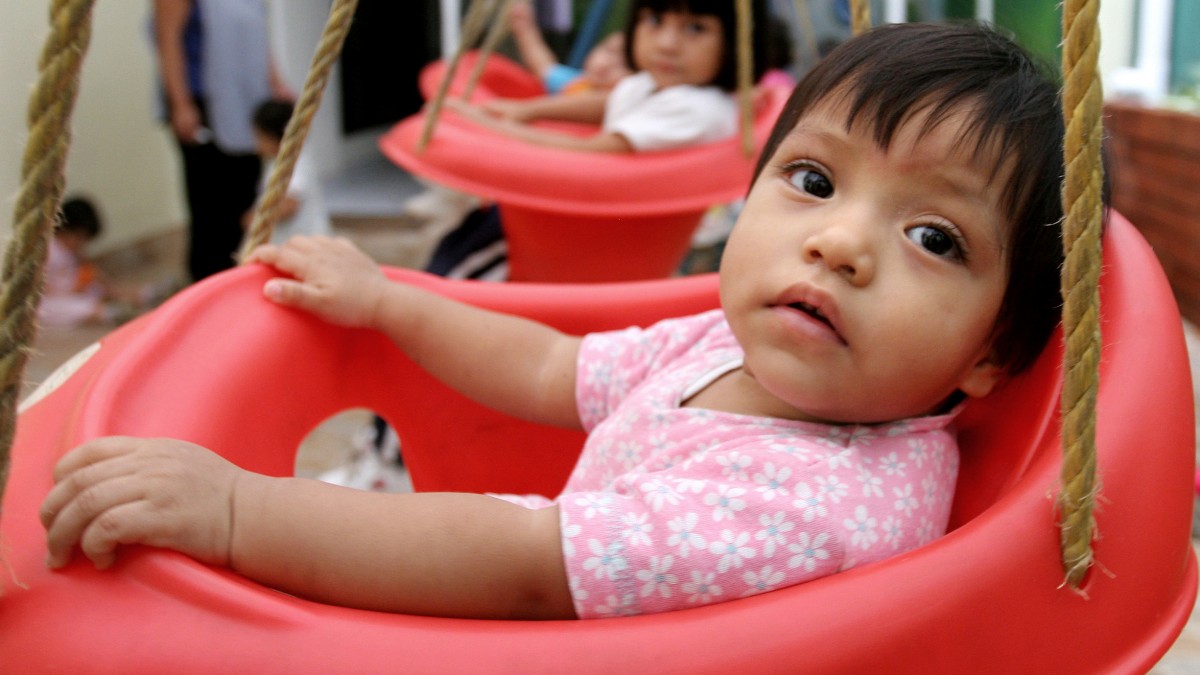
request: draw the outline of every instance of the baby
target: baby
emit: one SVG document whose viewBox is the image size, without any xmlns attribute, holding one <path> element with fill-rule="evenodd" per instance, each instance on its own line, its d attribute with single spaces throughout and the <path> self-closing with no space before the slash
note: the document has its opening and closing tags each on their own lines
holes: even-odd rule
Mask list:
<svg viewBox="0 0 1200 675">
<path fill-rule="evenodd" d="M 767 143 L 720 269 L 720 310 L 615 332 L 572 337 L 533 321 L 474 308 L 387 278 L 346 241 L 303 237 L 257 250 L 253 258 L 282 272 L 263 287 L 267 299 L 341 325 L 380 330 L 425 369 L 473 399 L 532 421 L 588 431 L 586 445 L 562 493 L 553 499 L 452 493 L 389 495 L 251 473 L 194 444 L 168 439 L 102 438 L 87 443 L 62 458 L 42 510 L 52 568 L 67 565 L 76 545 L 100 568 L 111 566 L 121 545 L 142 544 L 172 548 L 293 594 L 324 602 L 398 612 L 485 618 L 588 618 L 666 611 L 720 602 L 798 584 L 914 549 L 942 535 L 947 525 L 959 461 L 953 423 L 965 399 L 981 397 L 1037 359 L 1058 320 L 1063 129 L 1056 83 L 1021 48 L 986 27 L 901 23 L 878 28 L 839 46 L 798 85 Z"/>
</svg>

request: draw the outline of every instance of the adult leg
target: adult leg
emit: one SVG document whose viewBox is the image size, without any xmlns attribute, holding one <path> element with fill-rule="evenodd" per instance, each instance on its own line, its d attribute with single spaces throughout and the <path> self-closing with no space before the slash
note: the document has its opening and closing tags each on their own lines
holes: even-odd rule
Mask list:
<svg viewBox="0 0 1200 675">
<path fill-rule="evenodd" d="M 190 276 L 196 281 L 234 266 L 234 256 L 242 239 L 242 215 L 253 205 L 261 167 L 259 159 L 253 155 L 229 155 L 212 143 L 197 145 L 181 145 L 185 169 L 188 207 L 190 211 L 188 265 Z"/>
</svg>

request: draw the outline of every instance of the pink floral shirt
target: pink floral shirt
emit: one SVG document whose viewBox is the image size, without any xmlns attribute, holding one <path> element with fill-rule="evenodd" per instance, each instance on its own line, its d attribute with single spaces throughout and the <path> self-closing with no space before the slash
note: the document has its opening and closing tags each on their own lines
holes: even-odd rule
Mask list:
<svg viewBox="0 0 1200 675">
<path fill-rule="evenodd" d="M 958 467 L 957 446 L 951 424 L 955 413 L 878 425 L 826 425 L 681 407 L 680 403 L 718 376 L 740 365 L 743 354 L 719 310 L 691 317 L 664 321 L 650 328 L 589 335 L 584 341 L 578 364 L 577 402 L 584 426 L 590 433 L 577 465 L 559 498 L 563 550 L 576 612 L 580 618 L 653 613 L 730 600 L 796 584 L 911 550 L 945 533 Z"/>
</svg>

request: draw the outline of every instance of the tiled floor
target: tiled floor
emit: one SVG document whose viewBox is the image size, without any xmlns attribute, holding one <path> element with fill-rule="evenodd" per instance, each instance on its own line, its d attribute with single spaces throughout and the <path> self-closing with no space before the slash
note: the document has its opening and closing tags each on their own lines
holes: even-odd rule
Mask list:
<svg viewBox="0 0 1200 675">
<path fill-rule="evenodd" d="M 337 220 L 339 233 L 349 237 L 382 262 L 404 266 L 418 266 L 431 245 L 431 233 L 417 224 L 400 219 L 359 216 Z M 312 432 L 298 454 L 297 473 L 311 476 L 338 463 L 350 452 L 350 437 L 368 423 L 368 411 L 352 411 L 336 417 Z M 104 265 L 124 284 L 135 284 L 179 273 L 181 256 L 181 237 L 169 236 L 144 246 L 108 256 Z M 88 327 L 73 330 L 43 329 L 40 333 L 33 358 L 25 371 L 29 389 L 44 379 L 60 364 L 76 352 L 102 337 L 110 328 Z M 1200 610 L 1195 610 L 1183 632 L 1171 649 L 1151 672 L 1155 675 L 1187 675 L 1200 673 Z M 1193 380 L 1200 385 L 1200 331 L 1185 325 L 1192 356 Z"/>
</svg>

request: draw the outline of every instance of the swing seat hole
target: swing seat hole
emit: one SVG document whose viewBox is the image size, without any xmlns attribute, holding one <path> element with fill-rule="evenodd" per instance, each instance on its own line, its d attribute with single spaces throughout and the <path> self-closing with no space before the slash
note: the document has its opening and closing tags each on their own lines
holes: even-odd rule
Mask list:
<svg viewBox="0 0 1200 675">
<path fill-rule="evenodd" d="M 400 453 L 401 443 L 395 430 L 382 416 L 369 408 L 349 408 L 331 416 L 314 427 L 304 438 L 297 449 L 294 472 L 297 477 L 316 479 L 358 489 L 383 492 L 412 492 L 412 484 Z"/>
</svg>

